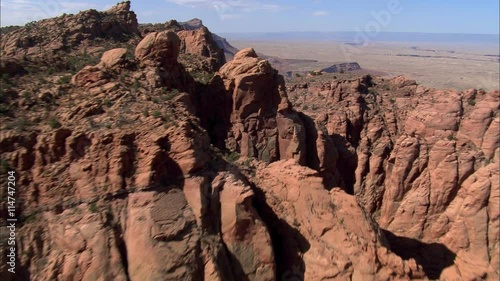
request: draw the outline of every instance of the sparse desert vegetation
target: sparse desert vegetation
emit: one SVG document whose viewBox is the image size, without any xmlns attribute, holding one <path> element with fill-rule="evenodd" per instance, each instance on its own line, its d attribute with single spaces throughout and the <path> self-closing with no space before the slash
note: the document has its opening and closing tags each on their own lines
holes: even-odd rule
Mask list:
<svg viewBox="0 0 500 281">
<path fill-rule="evenodd" d="M 365 48 L 357 62 L 337 56 L 335 43 L 290 44 L 284 51 L 282 42 L 245 42 L 256 48 L 239 45 L 240 51 L 227 40 L 211 32 L 200 19 L 140 25 L 129 0 L 103 11 L 89 10 L 2 29 L 1 45 L 0 124 L 0 186 L 9 187 L 15 180 L 16 190 L 0 189 L 0 211 L 15 218 L 15 249 L 15 265 L 0 263 L 1 280 L 66 280 L 195 281 L 214 280 L 239 281 L 400 280 L 499 280 L 499 182 L 500 142 L 499 90 L 487 82 L 474 89 L 458 90 L 471 82 L 450 74 L 451 61 L 455 63 L 454 75 L 466 68 L 475 73 L 466 79 L 477 79 L 478 54 L 457 50 L 445 55 L 443 50 L 375 44 Z M 495 74 L 491 56 L 483 56 L 484 73 Z M 427 52 L 440 56 L 428 59 L 433 67 L 420 63 Z M 256 11 L 263 14 L 276 7 L 267 4 Z M 189 6 L 206 5 L 206 1 L 191 1 Z M 14 223 L 0 215 L 0 224 Z M 9 238 L 2 234 L 0 244 Z M 327 16 L 324 11 L 313 16 Z"/>
</svg>

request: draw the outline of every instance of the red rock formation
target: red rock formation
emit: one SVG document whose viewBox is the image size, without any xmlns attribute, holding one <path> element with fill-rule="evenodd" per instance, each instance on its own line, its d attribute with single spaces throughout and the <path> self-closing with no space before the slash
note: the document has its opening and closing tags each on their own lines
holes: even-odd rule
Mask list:
<svg viewBox="0 0 500 281">
<path fill-rule="evenodd" d="M 294 278 L 301 280 L 410 280 L 410 278 L 423 278 L 423 273 L 414 260 L 404 261 L 399 257 L 387 251 L 383 236 L 369 216 L 358 204 L 354 196 L 348 195 L 340 189 L 326 190 L 321 177 L 313 170 L 300 166 L 290 160 L 286 162 L 280 161 L 258 170 L 256 177 L 256 183 L 263 193 L 260 204 L 267 204 L 276 217 L 268 216 L 268 223 L 277 248 L 281 250 L 278 260 L 278 266 L 283 279 Z"/>
<path fill-rule="evenodd" d="M 498 135 L 498 117 L 494 117 L 493 112 L 498 111 L 498 92 L 484 93 L 477 97 L 479 106 L 467 105 L 464 93 L 436 91 L 428 95 L 433 99 L 429 101 L 422 99 L 408 118 L 404 127 L 404 133 L 397 139 L 395 148 L 390 157 L 380 219 L 381 226 L 400 236 L 414 237 L 424 242 L 440 242 L 447 246 L 456 256 L 454 266 L 446 268 L 441 275 L 443 278 L 456 279 L 498 278 L 498 245 L 498 211 L 495 207 L 499 191 L 498 178 L 498 157 L 498 138 L 485 146 L 481 142 L 476 144 L 478 134 L 482 139 L 490 140 L 492 135 L 485 133 L 490 129 Z M 485 122 L 471 128 L 469 123 L 476 118 L 486 118 Z M 437 251 L 431 255 L 440 255 Z"/>
<path fill-rule="evenodd" d="M 84 126 L 89 116 L 97 120 L 115 118 L 109 104 L 105 106 L 94 103 L 99 97 L 114 98 L 115 110 L 132 105 L 138 107 L 156 106 L 146 98 L 138 103 L 134 99 L 141 98 L 140 87 L 134 93 L 135 98 L 122 102 L 131 92 L 126 86 L 134 82 L 147 89 L 154 89 L 148 95 L 156 95 L 164 87 L 171 85 L 161 74 L 168 72 L 170 80 L 181 74 L 182 66 L 177 62 L 180 41 L 175 33 L 167 31 L 148 35 L 137 47 L 136 56 L 138 66 L 124 58 L 126 49 L 114 49 L 104 53 L 99 64 L 88 66 L 73 76 L 73 92 L 80 102 L 78 106 L 60 108 L 59 121 L 72 126 L 29 134 L 11 131 L 1 134 L 0 138 L 2 159 L 20 174 L 19 182 L 25 187 L 18 193 L 23 202 L 23 215 L 25 223 L 19 231 L 20 278 L 43 280 L 54 278 L 66 280 L 199 280 L 203 278 L 207 280 L 275 280 L 275 263 L 273 250 L 267 228 L 252 205 L 253 192 L 243 181 L 236 179 L 238 172 L 223 172 L 224 164 L 208 167 L 208 160 L 213 157 L 206 132 L 200 127 L 187 94 L 178 94 L 163 104 L 168 111 L 162 120 L 135 110 L 120 118 L 134 121 L 118 121 L 115 128 L 90 130 Z M 159 79 L 148 81 L 147 72 L 153 72 Z M 63 97 L 63 104 L 67 103 L 73 97 Z M 180 79 L 171 84 L 183 84 Z M 166 118 L 176 118 L 164 124 Z M 220 173 L 214 180 L 213 173 Z"/>
<path fill-rule="evenodd" d="M 79 69 L 68 84 L 69 73 L 44 74 L 44 81 L 32 82 L 36 75 L 28 72 L 25 77 L 8 77 L 10 89 L 0 98 L 2 131 L 0 135 L 1 184 L 7 169 L 17 171 L 19 226 L 17 234 L 19 265 L 16 279 L 27 280 L 378 280 L 440 279 L 445 280 L 498 280 L 499 244 L 499 93 L 472 90 L 464 92 L 427 89 L 403 77 L 386 80 L 368 76 L 325 83 L 301 82 L 290 91 L 291 100 L 306 112 L 297 114 L 288 98 L 282 76 L 251 49 L 243 49 L 209 81 L 197 81 L 180 56 L 190 52 L 198 56 L 213 57 L 208 29 L 194 27 L 150 32 L 135 48 L 135 60 L 127 59 L 127 48 L 105 49 L 100 61 Z M 135 34 L 137 23 L 128 1 L 102 13 L 90 11 L 35 23 L 36 32 L 15 33 L 1 39 L 2 49 L 10 56 L 35 54 L 35 48 L 56 48 L 60 39 L 51 24 L 65 21 L 77 33 L 68 36 L 71 48 L 106 32 L 112 36 Z M 17 59 L 10 58 L 1 68 L 17 74 Z M 227 149 L 245 156 L 238 160 L 224 154 Z M 90 31 L 74 23 L 80 20 L 89 21 Z M 41 26 L 53 33 L 41 37 Z M 20 34 L 29 34 L 17 47 Z M 0 264 L 0 273 L 6 274 L 6 264 Z"/>
<path fill-rule="evenodd" d="M 176 33 L 169 31 L 164 31 L 160 32 L 154 32 L 147 35 L 137 46 L 135 50 L 135 55 L 140 67 L 144 68 L 143 75 L 141 78 L 145 78 L 149 84 L 156 88 L 163 86 L 175 87 L 180 88 L 184 83 L 183 70 L 177 59 L 179 55 L 180 45 L 180 40 Z"/>
<path fill-rule="evenodd" d="M 180 60 L 191 68 L 193 66 L 191 61 L 200 59 L 202 63 L 200 69 L 205 71 L 212 72 L 219 70 L 225 63 L 224 51 L 217 44 L 208 28 L 204 26 L 201 20 L 196 19 L 186 22 L 178 22 L 175 20 L 171 20 L 164 24 L 149 24 L 141 25 L 140 27 L 144 34 L 148 34 L 152 32 L 159 32 L 167 30 L 175 32 L 181 40 L 180 53 L 187 56 L 181 56 Z M 195 59 L 189 57 L 194 55 Z"/>
<path fill-rule="evenodd" d="M 253 49 L 248 48 L 237 53 L 232 61 L 223 66 L 220 71 L 220 75 L 224 83 L 224 87 L 231 97 L 232 110 L 230 116 L 231 129 L 228 133 L 226 142 L 229 149 L 236 151 L 247 157 L 254 157 L 269 162 L 275 161 L 279 159 L 295 159 L 302 164 L 305 160 L 305 133 L 301 120 L 293 111 L 287 98 L 283 79 L 270 65 L 267 61 L 259 58 Z"/>
<path fill-rule="evenodd" d="M 240 264 L 242 272 L 237 273 L 235 277 L 240 280 L 248 279 L 253 280 L 271 281 L 276 280 L 275 273 L 275 263 L 273 250 L 271 246 L 271 240 L 267 228 L 261 220 L 252 204 L 253 196 L 252 188 L 242 182 L 235 179 L 234 176 L 228 173 L 222 173 L 215 178 L 212 184 L 214 192 L 220 196 L 221 228 L 222 238 L 230 253 Z"/>
<path fill-rule="evenodd" d="M 498 91 L 487 93 L 473 90 L 462 92 L 424 89 L 411 80 L 400 77 L 387 81 L 380 78 L 369 82 L 366 77 L 360 80 L 338 81 L 319 87 L 307 87 L 310 93 L 309 102 L 328 114 L 316 116 L 316 122 L 325 126 L 339 153 L 337 166 L 349 192 L 353 192 L 367 210 L 376 217 L 382 228 L 388 231 L 388 237 L 395 252 L 406 258 L 414 257 L 423 266 L 428 277 L 445 280 L 475 280 L 483 278 L 494 280 L 498 277 L 498 212 L 494 211 L 498 194 L 498 145 L 498 117 L 494 112 L 498 111 Z M 322 104 L 313 102 L 316 97 L 326 98 L 327 102 Z M 302 90 L 296 87 L 292 93 L 293 97 Z"/>
<path fill-rule="evenodd" d="M 135 58 L 139 61 L 141 66 L 156 66 L 167 67 L 177 63 L 177 59 L 179 52 L 180 41 L 178 36 L 173 32 L 166 31 L 158 33 L 154 32 L 149 34 L 140 42 L 135 51 Z"/>
<path fill-rule="evenodd" d="M 15 56 L 19 57 L 26 56 L 30 57 L 45 56 L 49 53 L 54 53 L 71 50 L 85 40 L 91 40 L 97 38 L 112 38 L 116 40 L 128 40 L 130 37 L 139 35 L 137 18 L 135 13 L 130 10 L 130 1 L 125 1 L 103 12 L 99 12 L 95 10 L 90 10 L 84 11 L 76 15 L 63 15 L 59 17 L 40 21 L 35 23 L 28 24 L 24 27 L 9 33 L 3 36 L 1 46 L 2 56 Z"/>
</svg>

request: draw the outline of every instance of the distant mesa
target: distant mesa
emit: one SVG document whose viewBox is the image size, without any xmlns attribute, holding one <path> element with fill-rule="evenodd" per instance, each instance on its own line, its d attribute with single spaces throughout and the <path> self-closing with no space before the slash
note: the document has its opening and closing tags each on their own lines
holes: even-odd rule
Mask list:
<svg viewBox="0 0 500 281">
<path fill-rule="evenodd" d="M 363 43 L 355 42 L 345 42 L 346 45 L 354 46 L 356 47 L 363 46 Z"/>
<path fill-rule="evenodd" d="M 202 20 L 201 20 L 197 18 L 194 18 L 190 20 L 185 22 L 180 22 L 179 24 L 185 28 L 185 29 L 190 30 L 196 30 L 201 28 L 204 26 Z"/>
<path fill-rule="evenodd" d="M 361 66 L 356 62 L 348 62 L 346 63 L 341 63 L 335 64 L 329 67 L 322 69 L 321 72 L 332 73 L 346 72 L 362 70 Z"/>
</svg>

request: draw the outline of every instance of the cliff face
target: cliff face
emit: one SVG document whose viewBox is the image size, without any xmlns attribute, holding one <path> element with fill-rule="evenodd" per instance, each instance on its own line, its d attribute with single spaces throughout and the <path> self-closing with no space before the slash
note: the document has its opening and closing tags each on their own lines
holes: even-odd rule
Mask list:
<svg viewBox="0 0 500 281">
<path fill-rule="evenodd" d="M 169 21 L 164 24 L 143 24 L 138 27 L 144 35 L 154 31 L 159 32 L 167 30 L 175 32 L 181 40 L 181 45 L 180 50 L 181 54 L 180 61 L 188 64 L 190 68 L 194 67 L 196 71 L 201 71 L 213 72 L 219 70 L 226 61 L 224 54 L 224 52 L 216 40 L 217 37 L 208 30 L 199 19 L 194 19 L 187 22 L 178 22 L 174 20 Z M 189 55 L 191 55 L 197 56 L 199 61 L 198 61 L 197 65 L 193 65 L 193 60 L 197 60 Z M 199 60 L 199 56 L 204 59 Z"/>
<path fill-rule="evenodd" d="M 315 110 L 305 110 L 316 116 L 315 121 L 325 127 L 339 152 L 340 173 L 345 183 L 345 190 L 355 195 L 367 211 L 371 213 L 386 232 L 394 252 L 404 257 L 414 257 L 431 279 L 443 278 L 447 280 L 488 278 L 495 279 L 498 275 L 498 206 L 499 108 L 498 91 L 488 92 L 473 90 L 462 92 L 428 89 L 402 77 L 386 80 L 378 78 L 369 80 L 365 78 L 343 81 L 312 83 L 305 90 L 295 86 L 289 95 L 296 105 L 307 103 Z"/>
<path fill-rule="evenodd" d="M 153 28 L 111 46 L 108 41 L 94 40 L 88 31 L 79 31 L 74 38 L 86 38 L 67 53 L 82 59 L 81 46 L 102 44 L 97 60 L 87 61 L 73 73 L 63 68 L 50 73 L 38 62 L 17 57 L 30 49 L 19 45 L 4 56 L 23 67 L 30 67 L 30 72 L 14 71 L 15 75 L 2 78 L 0 153 L 3 184 L 7 170 L 17 171 L 19 220 L 17 242 L 18 266 L 16 275 L 9 274 L 4 263 L 0 268 L 5 280 L 367 280 L 498 280 L 499 191 L 498 182 L 499 141 L 498 92 L 471 91 L 464 92 L 428 89 L 402 77 L 389 80 L 367 76 L 348 79 L 321 76 L 322 80 L 289 81 L 288 94 L 283 77 L 250 48 L 239 51 L 228 64 L 216 58 L 209 31 L 196 21 L 187 25 L 173 22 Z M 135 35 L 134 17 L 126 2 L 98 15 L 95 26 L 118 25 L 110 29 Z M 30 31 L 36 35 L 57 18 L 33 24 Z M 71 23 L 94 11 L 61 17 Z M 59 39 L 53 38 L 42 42 L 48 47 Z M 5 41 L 20 35 L 13 33 Z M 127 19 L 118 24 L 115 19 Z"/>
<path fill-rule="evenodd" d="M 74 15 L 65 15 L 55 18 L 43 20 L 35 23 L 31 23 L 21 28 L 6 34 L 2 39 L 2 56 L 31 57 L 43 56 L 46 51 L 54 53 L 68 51 L 74 48 L 86 40 L 90 40 L 98 38 L 108 38 L 120 41 L 125 41 L 135 36 L 139 35 L 137 19 L 135 13 L 130 10 L 130 1 L 126 1 L 118 4 L 106 11 L 102 12 L 94 10 L 90 10 Z"/>
<path fill-rule="evenodd" d="M 65 280 L 207 280 L 275 280 L 274 254 L 267 228 L 252 205 L 253 192 L 247 181 L 210 146 L 208 135 L 200 126 L 187 91 L 195 82 L 178 61 L 181 39 L 172 31 L 149 33 L 136 47 L 134 60 L 126 59 L 126 49 L 113 49 L 105 52 L 97 65 L 85 67 L 72 77 L 70 86 L 59 96 L 52 96 L 50 103 L 35 98 L 30 105 L 20 106 L 14 98 L 9 105 L 19 107 L 19 111 L 10 113 L 19 118 L 37 118 L 41 106 L 49 106 L 54 113 L 51 124 L 15 130 L 4 126 L 1 137 L 2 157 L 9 169 L 17 170 L 23 188 L 19 190 L 23 222 L 18 234 L 20 264 L 16 280 L 49 280 L 55 278 Z M 8 274 L 4 265 L 2 274 Z"/>
</svg>

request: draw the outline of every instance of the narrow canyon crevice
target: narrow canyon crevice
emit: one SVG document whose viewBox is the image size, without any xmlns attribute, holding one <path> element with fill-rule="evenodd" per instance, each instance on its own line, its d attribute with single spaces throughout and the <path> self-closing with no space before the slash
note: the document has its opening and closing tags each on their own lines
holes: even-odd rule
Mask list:
<svg viewBox="0 0 500 281">
<path fill-rule="evenodd" d="M 309 250 L 310 246 L 309 242 L 305 238 L 297 229 L 290 225 L 284 220 L 278 217 L 266 201 L 265 194 L 259 187 L 250 182 L 255 195 L 253 202 L 255 208 L 267 227 L 271 237 L 275 257 L 276 267 L 276 281 L 289 280 L 305 281 L 304 276 L 306 268 L 303 260 L 302 255 Z"/>
</svg>

